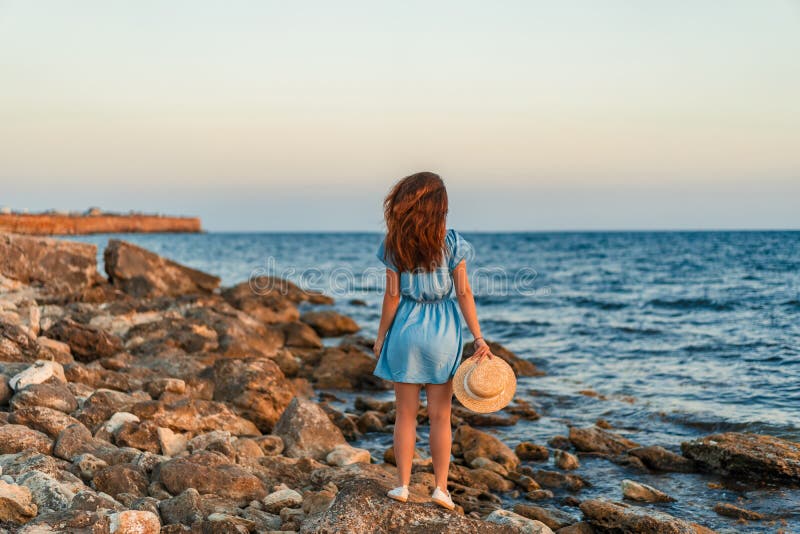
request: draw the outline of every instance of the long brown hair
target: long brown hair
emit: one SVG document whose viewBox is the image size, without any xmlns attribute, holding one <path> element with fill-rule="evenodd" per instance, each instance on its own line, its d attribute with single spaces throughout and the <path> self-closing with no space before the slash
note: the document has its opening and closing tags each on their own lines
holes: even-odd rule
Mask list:
<svg viewBox="0 0 800 534">
<path fill-rule="evenodd" d="M 385 241 L 385 258 L 391 260 L 400 272 L 417 270 L 432 271 L 441 265 L 443 259 L 446 231 L 446 216 L 448 209 L 448 199 L 446 189 L 440 176 L 431 172 L 419 172 L 397 181 L 384 201 L 384 215 L 387 228 L 387 235 Z"/>
</svg>

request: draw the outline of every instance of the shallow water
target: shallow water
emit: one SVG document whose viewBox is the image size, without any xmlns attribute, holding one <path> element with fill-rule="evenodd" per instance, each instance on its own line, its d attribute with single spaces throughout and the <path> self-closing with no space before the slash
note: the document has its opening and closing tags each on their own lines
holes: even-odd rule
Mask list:
<svg viewBox="0 0 800 534">
<path fill-rule="evenodd" d="M 750 431 L 800 440 L 800 232 L 637 232 L 633 233 L 565 233 L 465 234 L 477 251 L 470 265 L 484 335 L 534 362 L 548 376 L 520 379 L 518 394 L 531 401 L 543 417 L 537 421 L 493 429 L 511 446 L 525 439 L 541 443 L 556 434 L 567 434 L 567 424 L 589 425 L 601 417 L 641 444 L 658 444 L 677 451 L 681 441 L 720 431 Z M 383 270 L 374 255 L 380 234 L 210 234 L 127 235 L 123 238 L 183 263 L 220 275 L 227 286 L 245 280 L 253 273 L 271 272 L 337 297 L 337 309 L 359 321 L 365 335 L 374 336 L 379 318 Z M 800 532 L 800 491 L 766 487 L 758 490 L 710 489 L 706 484 L 720 481 L 718 477 L 692 474 L 642 475 L 600 459 L 584 459 L 578 473 L 595 484 L 579 495 L 621 498 L 620 480 L 630 478 L 657 486 L 679 500 L 657 508 L 726 532 L 772 532 L 781 526 L 788 532 Z M 716 515 L 711 508 L 722 500 L 785 519 L 785 525 L 767 523 L 743 525 Z M 364 441 L 378 459 L 392 438 L 388 433 L 367 436 Z M 110 235 L 72 237 L 104 246 Z M 579 393 L 590 389 L 606 397 L 607 401 Z M 352 304 L 349 299 L 362 299 L 366 306 Z"/>
</svg>

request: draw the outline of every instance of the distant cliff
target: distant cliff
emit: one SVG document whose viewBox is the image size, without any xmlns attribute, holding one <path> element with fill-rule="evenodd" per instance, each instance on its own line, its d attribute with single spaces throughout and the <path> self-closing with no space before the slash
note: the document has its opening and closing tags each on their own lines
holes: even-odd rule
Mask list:
<svg viewBox="0 0 800 534">
<path fill-rule="evenodd" d="M 144 214 L 111 214 L 91 210 L 85 214 L 41 213 L 37 214 L 19 213 L 0 213 L 0 231 L 33 235 L 68 235 L 110 233 L 162 233 L 166 232 L 195 233 L 202 231 L 200 218 L 194 217 L 180 217 Z"/>
</svg>

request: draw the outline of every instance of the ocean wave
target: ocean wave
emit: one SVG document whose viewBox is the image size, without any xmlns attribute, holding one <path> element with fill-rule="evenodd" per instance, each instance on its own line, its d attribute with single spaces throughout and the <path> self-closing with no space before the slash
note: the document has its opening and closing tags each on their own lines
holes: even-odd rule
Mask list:
<svg viewBox="0 0 800 534">
<path fill-rule="evenodd" d="M 722 302 L 707 298 L 685 298 L 669 299 L 655 298 L 646 303 L 650 306 L 658 308 L 681 310 L 697 310 L 720 311 L 729 311 L 735 307 L 730 303 Z"/>
</svg>

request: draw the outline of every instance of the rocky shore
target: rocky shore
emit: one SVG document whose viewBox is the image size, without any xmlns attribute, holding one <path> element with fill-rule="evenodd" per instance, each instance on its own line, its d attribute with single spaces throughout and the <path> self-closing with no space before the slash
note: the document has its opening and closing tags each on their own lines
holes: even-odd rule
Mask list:
<svg viewBox="0 0 800 534">
<path fill-rule="evenodd" d="M 90 210 L 85 213 L 63 213 L 53 212 L 32 214 L 28 213 L 0 213 L 0 232 L 8 232 L 29 235 L 80 235 L 104 233 L 162 233 L 166 232 L 195 233 L 202 231 L 200 218 L 194 217 L 183 217 L 135 213 L 123 214 L 108 213 L 97 210 Z"/>
<path fill-rule="evenodd" d="M 335 311 L 333 299 L 278 279 L 259 280 L 257 293 L 247 281 L 223 289 L 215 276 L 180 265 L 123 241 L 112 240 L 104 252 L 105 277 L 98 272 L 94 245 L 0 233 L 0 532 L 173 533 L 321 532 L 326 533 L 410 532 L 415 533 L 707 533 L 708 528 L 660 509 L 675 498 L 632 477 L 618 481 L 618 491 L 601 498 L 582 498 L 581 492 L 595 483 L 581 474 L 581 463 L 591 457 L 629 467 L 633 473 L 717 473 L 745 484 L 800 485 L 800 444 L 762 435 L 725 432 L 684 443 L 680 451 L 638 444 L 600 421 L 593 427 L 571 427 L 567 435 L 553 435 L 546 443 L 522 442 L 512 449 L 491 433 L 490 427 L 539 418 L 534 408 L 520 399 L 498 414 L 478 415 L 454 405 L 454 460 L 448 485 L 458 509 L 451 513 L 427 501 L 433 485 L 431 461 L 421 453 L 414 463 L 410 502 L 402 506 L 384 496 L 396 479 L 392 448 L 378 455 L 350 445 L 366 434 L 392 432 L 394 403 L 370 396 L 391 386 L 372 375 L 371 339 L 359 336 L 359 324 Z M 719 515 L 780 530 L 777 520 L 725 502 L 714 507 Z M 539 376 L 536 366 L 494 343 L 494 352 L 509 362 L 519 376 Z M 352 407 L 335 409 L 336 389 L 356 394 Z M 504 509 L 502 496 L 518 496 L 516 505 Z M 417 419 L 426 424 L 424 406 Z"/>
</svg>

